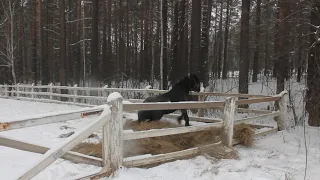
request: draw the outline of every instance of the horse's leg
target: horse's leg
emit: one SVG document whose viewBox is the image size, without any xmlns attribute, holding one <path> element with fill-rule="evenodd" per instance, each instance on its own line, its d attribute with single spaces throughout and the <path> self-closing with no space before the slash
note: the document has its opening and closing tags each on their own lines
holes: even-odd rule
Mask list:
<svg viewBox="0 0 320 180">
<path fill-rule="evenodd" d="M 181 124 L 181 121 L 183 117 L 183 114 L 181 114 L 177 119 L 178 123 Z"/>
<path fill-rule="evenodd" d="M 182 116 L 183 116 L 185 121 L 185 126 L 190 126 L 189 122 L 189 118 L 187 112 L 187 110 L 185 109 L 183 109 L 181 110 L 182 114 L 178 119 L 179 122 L 179 118 L 181 122 Z"/>
</svg>

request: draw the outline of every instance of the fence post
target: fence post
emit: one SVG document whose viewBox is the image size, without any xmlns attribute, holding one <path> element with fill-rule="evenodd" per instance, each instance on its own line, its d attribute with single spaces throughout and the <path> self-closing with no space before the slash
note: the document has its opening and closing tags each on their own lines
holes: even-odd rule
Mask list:
<svg viewBox="0 0 320 180">
<path fill-rule="evenodd" d="M 53 87 L 52 89 L 53 83 L 51 83 L 49 84 L 50 88 L 49 86 L 50 96 L 50 100 L 54 99 L 53 98 L 52 93 L 53 95 Z"/>
<path fill-rule="evenodd" d="M 20 83 L 19 82 L 16 86 L 16 96 L 19 97 L 20 95 L 19 96 L 20 92 L 19 94 L 20 88 L 19 87 Z"/>
<path fill-rule="evenodd" d="M 108 96 L 107 101 L 110 106 L 111 110 L 111 119 L 103 127 L 102 154 L 103 163 L 102 161 L 103 168 L 101 173 L 112 173 L 118 169 L 123 163 L 123 99 L 120 93 L 114 92 Z"/>
<path fill-rule="evenodd" d="M 223 120 L 222 132 L 221 136 L 221 140 L 222 144 L 223 144 L 230 147 L 232 146 L 233 138 L 233 128 L 235 113 L 235 97 L 228 97 L 225 101 L 224 111 Z"/>
<path fill-rule="evenodd" d="M 105 85 L 103 88 L 102 92 L 102 96 L 105 97 L 109 96 L 108 95 L 108 93 L 105 89 L 109 88 L 108 87 L 108 85 Z"/>
<path fill-rule="evenodd" d="M 102 96 L 104 97 L 108 97 L 108 91 L 106 90 L 108 87 L 108 85 L 104 85 L 106 86 L 103 86 L 102 91 Z M 105 101 L 105 99 L 103 99 L 102 102 L 103 104 Z"/>
<path fill-rule="evenodd" d="M 74 89 L 73 92 L 74 95 L 77 96 L 77 89 Z M 74 104 L 75 103 L 77 102 L 77 98 L 75 96 L 73 99 Z M 78 87 L 77 83 L 76 85 L 75 83 L 74 87 Z"/>
<path fill-rule="evenodd" d="M 198 109 L 198 115 L 199 117 L 203 117 L 204 115 L 204 109 Z M 198 97 L 198 101 L 203 102 L 201 101 L 205 101 L 205 95 L 201 95 L 201 93 Z M 203 92 L 204 92 L 203 82 L 201 82 L 200 85 L 200 93 Z"/>
<path fill-rule="evenodd" d="M 204 115 L 204 109 L 199 109 L 198 111 L 198 115 L 199 117 L 203 117 Z M 198 101 L 201 101 L 199 102 L 205 101 L 205 96 L 203 95 L 199 95 L 198 97 Z"/>
<path fill-rule="evenodd" d="M 4 85 L 5 95 L 7 97 L 9 97 L 8 86 L 6 84 Z"/>
<path fill-rule="evenodd" d="M 276 96 L 279 96 L 281 99 L 275 103 L 276 110 L 279 110 L 280 113 L 281 114 L 273 119 L 277 122 L 278 128 L 279 132 L 280 131 L 285 129 L 285 122 L 287 110 L 287 105 L 289 100 L 288 91 L 282 91 L 281 93 Z"/>
<path fill-rule="evenodd" d="M 32 100 L 34 97 L 34 83 L 32 83 L 31 87 L 32 85 L 31 90 L 32 94 L 31 95 Z"/>
</svg>

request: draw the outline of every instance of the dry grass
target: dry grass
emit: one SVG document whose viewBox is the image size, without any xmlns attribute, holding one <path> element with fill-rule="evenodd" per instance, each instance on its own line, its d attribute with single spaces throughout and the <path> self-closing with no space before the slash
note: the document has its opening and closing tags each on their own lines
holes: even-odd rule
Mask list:
<svg viewBox="0 0 320 180">
<path fill-rule="evenodd" d="M 250 125 L 242 123 L 243 124 L 241 124 L 234 126 L 234 138 L 239 140 L 240 142 L 240 144 L 242 144 L 248 147 L 252 146 L 253 142 L 253 138 L 254 132 L 251 127 Z"/>
<path fill-rule="evenodd" d="M 213 128 L 206 131 L 202 131 L 182 134 L 148 138 L 134 140 L 124 141 L 124 157 L 128 157 L 133 156 L 147 154 L 160 154 L 178 151 L 210 144 L 215 143 L 220 141 L 221 128 Z M 150 122 L 144 122 L 140 123 L 136 121 L 132 121 L 128 120 L 124 126 L 124 129 L 131 129 L 134 131 L 138 131 L 154 129 L 168 128 L 179 127 L 183 126 L 165 120 Z M 229 158 L 236 159 L 237 155 L 236 151 L 232 148 L 228 148 L 221 145 L 217 145 L 213 148 L 209 148 L 201 149 L 201 153 L 218 159 Z M 95 144 L 91 143 L 81 143 L 73 149 L 73 151 L 101 158 L 102 148 L 102 143 Z M 242 124 L 235 127 L 235 138 L 239 138 L 240 142 L 241 143 L 247 146 L 251 145 L 253 141 L 252 136 L 253 132 L 249 125 Z"/>
</svg>

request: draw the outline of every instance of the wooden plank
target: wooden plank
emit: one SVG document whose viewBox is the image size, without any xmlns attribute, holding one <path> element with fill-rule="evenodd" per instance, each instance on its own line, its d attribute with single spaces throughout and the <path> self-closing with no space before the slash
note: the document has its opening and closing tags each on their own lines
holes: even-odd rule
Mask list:
<svg viewBox="0 0 320 180">
<path fill-rule="evenodd" d="M 255 95 L 247 94 L 231 93 L 225 93 L 209 92 L 191 92 L 191 95 L 198 95 L 213 96 L 218 96 L 233 97 L 241 97 L 254 98 L 258 98 L 269 97 L 271 96 L 263 95 Z"/>
<path fill-rule="evenodd" d="M 88 137 L 95 131 L 97 130 L 108 121 L 110 120 L 110 115 L 111 115 L 110 111 L 109 106 L 105 106 L 103 112 L 96 121 L 92 122 L 91 124 L 84 128 L 80 131 L 72 135 L 59 146 L 55 148 L 53 148 L 46 152 L 42 158 L 32 167 L 28 169 L 20 176 L 19 175 L 19 179 L 30 179 L 37 175 L 40 172 L 59 158 L 67 152 L 71 150 L 73 148 L 79 143 Z"/>
<path fill-rule="evenodd" d="M 259 103 L 266 102 L 270 102 L 280 100 L 280 97 L 275 96 L 273 97 L 258 98 L 252 99 L 246 99 L 238 100 L 236 101 L 236 105 L 250 104 Z"/>
<path fill-rule="evenodd" d="M 50 92 L 33 92 L 21 91 L 11 91 L 13 92 L 15 92 L 21 95 L 22 94 L 37 95 L 46 96 L 50 96 Z M 8 91 L 10 92 L 12 92 L 10 91 Z M 18 95 L 17 97 L 19 97 Z"/>
<path fill-rule="evenodd" d="M 40 85 L 34 86 L 30 85 L 20 84 L 19 86 L 23 88 L 40 88 L 38 89 L 43 88 L 49 88 L 49 85 Z M 18 86 L 16 85 L 7 85 L 7 87 L 17 88 L 16 87 Z"/>
<path fill-rule="evenodd" d="M 202 148 L 211 148 L 220 144 L 222 143 L 220 142 L 212 144 L 197 147 L 179 151 L 163 154 L 148 156 L 150 157 L 145 157 L 144 155 L 140 156 L 131 157 L 127 158 L 124 159 L 124 165 L 127 167 L 134 167 L 148 165 L 148 164 L 161 163 L 168 161 L 174 160 L 191 156 L 194 156 L 198 154 Z"/>
<path fill-rule="evenodd" d="M 93 115 L 98 115 L 96 114 L 87 114 L 85 113 L 90 113 L 102 111 L 103 110 L 103 106 L 97 106 L 97 107 L 81 109 L 79 110 L 68 111 L 62 112 L 49 113 L 30 117 L 22 118 L 12 121 L 4 122 L 0 122 L 0 132 L 2 131 L 6 131 L 10 130 L 23 128 L 36 126 L 53 123 L 73 120 L 80 119 L 84 117 L 82 113 L 88 115 L 86 116 Z"/>
<path fill-rule="evenodd" d="M 95 96 L 87 96 L 79 95 L 69 94 L 65 94 L 54 93 L 50 94 L 51 96 L 64 97 L 65 97 L 77 99 L 88 99 L 93 100 L 91 99 L 100 100 L 107 100 L 107 97 Z"/>
<path fill-rule="evenodd" d="M 57 100 L 45 99 L 40 99 L 24 97 L 5 96 L 0 96 L 0 98 L 13 99 L 18 100 L 22 100 L 34 102 L 51 103 L 62 104 L 78 106 L 83 107 L 94 107 L 98 105 L 94 105 L 79 103 L 69 102 L 65 102 Z"/>
<path fill-rule="evenodd" d="M 154 163 L 159 163 L 167 161 L 174 160 L 181 158 L 187 157 L 189 156 L 193 156 L 199 153 L 199 148 L 197 147 L 189 149 L 175 152 L 174 152 L 163 154 L 155 155 L 138 159 L 130 160 L 129 158 L 125 158 L 124 161 L 124 166 L 129 167 L 134 167 L 146 165 Z"/>
<path fill-rule="evenodd" d="M 126 130 L 124 130 L 124 135 L 123 139 L 125 140 L 138 139 L 145 138 L 162 136 L 178 134 L 193 132 L 208 130 L 215 127 L 220 128 L 222 127 L 222 122 L 218 122 L 216 123 L 201 125 L 194 126 L 180 127 L 175 128 L 159 129 L 155 129 L 143 131 L 138 131 L 134 132 Z"/>
<path fill-rule="evenodd" d="M 240 108 L 236 108 L 236 112 L 239 113 L 245 113 L 260 114 L 267 114 L 272 112 L 273 111 L 267 110 L 262 110 L 254 109 Z M 217 109 L 224 110 L 224 107 L 218 107 L 214 108 Z"/>
<path fill-rule="evenodd" d="M 189 116 L 190 121 L 194 121 L 201 122 L 209 123 L 222 122 L 222 119 L 220 118 L 215 118 L 201 117 L 193 116 Z M 176 118 L 180 116 L 180 114 L 167 114 L 165 115 L 164 116 L 164 117 L 171 118 Z"/>
<path fill-rule="evenodd" d="M 0 137 L 0 145 L 8 147 L 25 151 L 37 153 L 41 154 L 45 154 L 50 148 L 44 146 L 33 144 L 19 140 L 14 139 L 5 137 Z M 60 158 L 71 161 L 75 163 L 82 163 L 89 164 L 97 166 L 102 166 L 102 159 L 100 158 L 89 156 L 80 153 L 69 151 Z"/>
<path fill-rule="evenodd" d="M 221 142 L 226 146 L 230 147 L 232 146 L 233 132 L 233 127 L 235 115 L 235 97 L 228 97 L 225 102 L 225 105 L 223 117 L 223 121 L 221 137 Z"/>
<path fill-rule="evenodd" d="M 124 111 L 143 110 L 157 110 L 176 109 L 190 109 L 207 108 L 211 108 L 220 106 L 224 106 L 224 102 L 222 101 L 201 102 L 195 101 L 197 102 L 191 101 L 187 102 L 173 102 L 145 103 L 124 103 Z"/>
<path fill-rule="evenodd" d="M 128 99 L 129 102 L 134 103 L 141 103 L 145 100 L 141 99 Z"/>
<path fill-rule="evenodd" d="M 273 117 L 279 116 L 280 113 L 278 112 L 274 112 L 270 113 L 257 116 L 245 118 L 240 119 L 236 120 L 235 121 L 234 123 L 235 125 L 243 123 L 249 123 L 251 121 L 258 120 L 262 118 Z"/>
</svg>

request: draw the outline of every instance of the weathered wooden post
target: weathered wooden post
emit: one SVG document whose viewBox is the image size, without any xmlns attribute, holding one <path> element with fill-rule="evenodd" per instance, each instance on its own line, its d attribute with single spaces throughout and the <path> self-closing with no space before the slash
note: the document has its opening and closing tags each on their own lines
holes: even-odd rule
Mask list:
<svg viewBox="0 0 320 180">
<path fill-rule="evenodd" d="M 5 83 L 4 88 L 6 98 L 7 97 L 9 97 L 9 90 L 8 92 L 9 89 L 7 85 Z"/>
<path fill-rule="evenodd" d="M 108 85 L 105 85 L 103 88 L 102 92 L 102 96 L 105 97 L 109 96 L 108 95 L 108 91 L 106 90 L 108 87 Z"/>
<path fill-rule="evenodd" d="M 111 118 L 103 127 L 103 139 L 102 143 L 103 151 L 102 149 L 103 168 L 101 173 L 108 173 L 106 174 L 112 173 L 118 169 L 123 163 L 123 99 L 120 93 L 114 92 L 108 96 L 107 101 L 110 106 L 111 110 Z"/>
<path fill-rule="evenodd" d="M 221 137 L 221 141 L 223 145 L 230 147 L 233 145 L 233 128 L 235 113 L 235 97 L 228 97 L 225 101 L 224 111 L 223 120 L 222 132 Z"/>
<path fill-rule="evenodd" d="M 16 86 L 16 96 L 19 97 L 20 95 L 19 90 L 20 92 L 20 87 L 19 89 L 20 84 L 19 82 Z"/>
<path fill-rule="evenodd" d="M 53 100 L 53 95 L 52 97 L 53 91 L 53 87 L 52 89 L 53 83 L 50 83 L 49 86 L 50 96 L 50 100 Z"/>
<path fill-rule="evenodd" d="M 73 89 L 73 93 L 75 97 L 73 98 L 73 102 L 76 103 L 77 101 L 77 97 L 76 99 L 77 93 L 77 89 Z M 76 84 L 72 87 L 76 87 L 75 88 L 79 86 Z"/>
<path fill-rule="evenodd" d="M 108 93 L 107 87 L 108 89 L 108 85 L 104 85 L 106 86 L 103 86 L 102 91 L 102 96 L 104 97 L 108 97 L 109 91 Z M 102 103 L 106 102 L 105 101 L 105 99 L 103 99 Z"/>
<path fill-rule="evenodd" d="M 202 102 L 205 101 L 205 97 L 207 96 L 203 95 L 200 94 L 198 97 L 198 101 Z M 198 116 L 200 117 L 204 117 L 204 109 L 199 109 L 198 112 Z"/>
<path fill-rule="evenodd" d="M 32 85 L 31 90 L 31 94 L 32 92 L 31 97 L 33 100 L 34 96 L 34 83 L 32 83 L 31 87 Z"/>
<path fill-rule="evenodd" d="M 201 94 L 198 96 L 198 101 L 203 102 L 201 101 L 205 101 L 205 97 L 207 96 Z M 203 117 L 204 115 L 204 109 L 198 109 L 198 115 L 199 117 Z M 202 91 L 203 93 L 204 91 L 203 83 L 199 83 L 201 84 L 200 90 L 200 94 Z"/>
<path fill-rule="evenodd" d="M 274 119 L 277 123 L 278 127 L 279 132 L 280 131 L 285 129 L 285 124 L 287 109 L 288 102 L 289 100 L 288 91 L 282 91 L 281 93 L 277 95 L 277 96 L 281 98 L 280 100 L 275 102 L 276 111 L 277 110 L 279 110 L 280 114 L 280 115 L 275 117 Z"/>
</svg>

